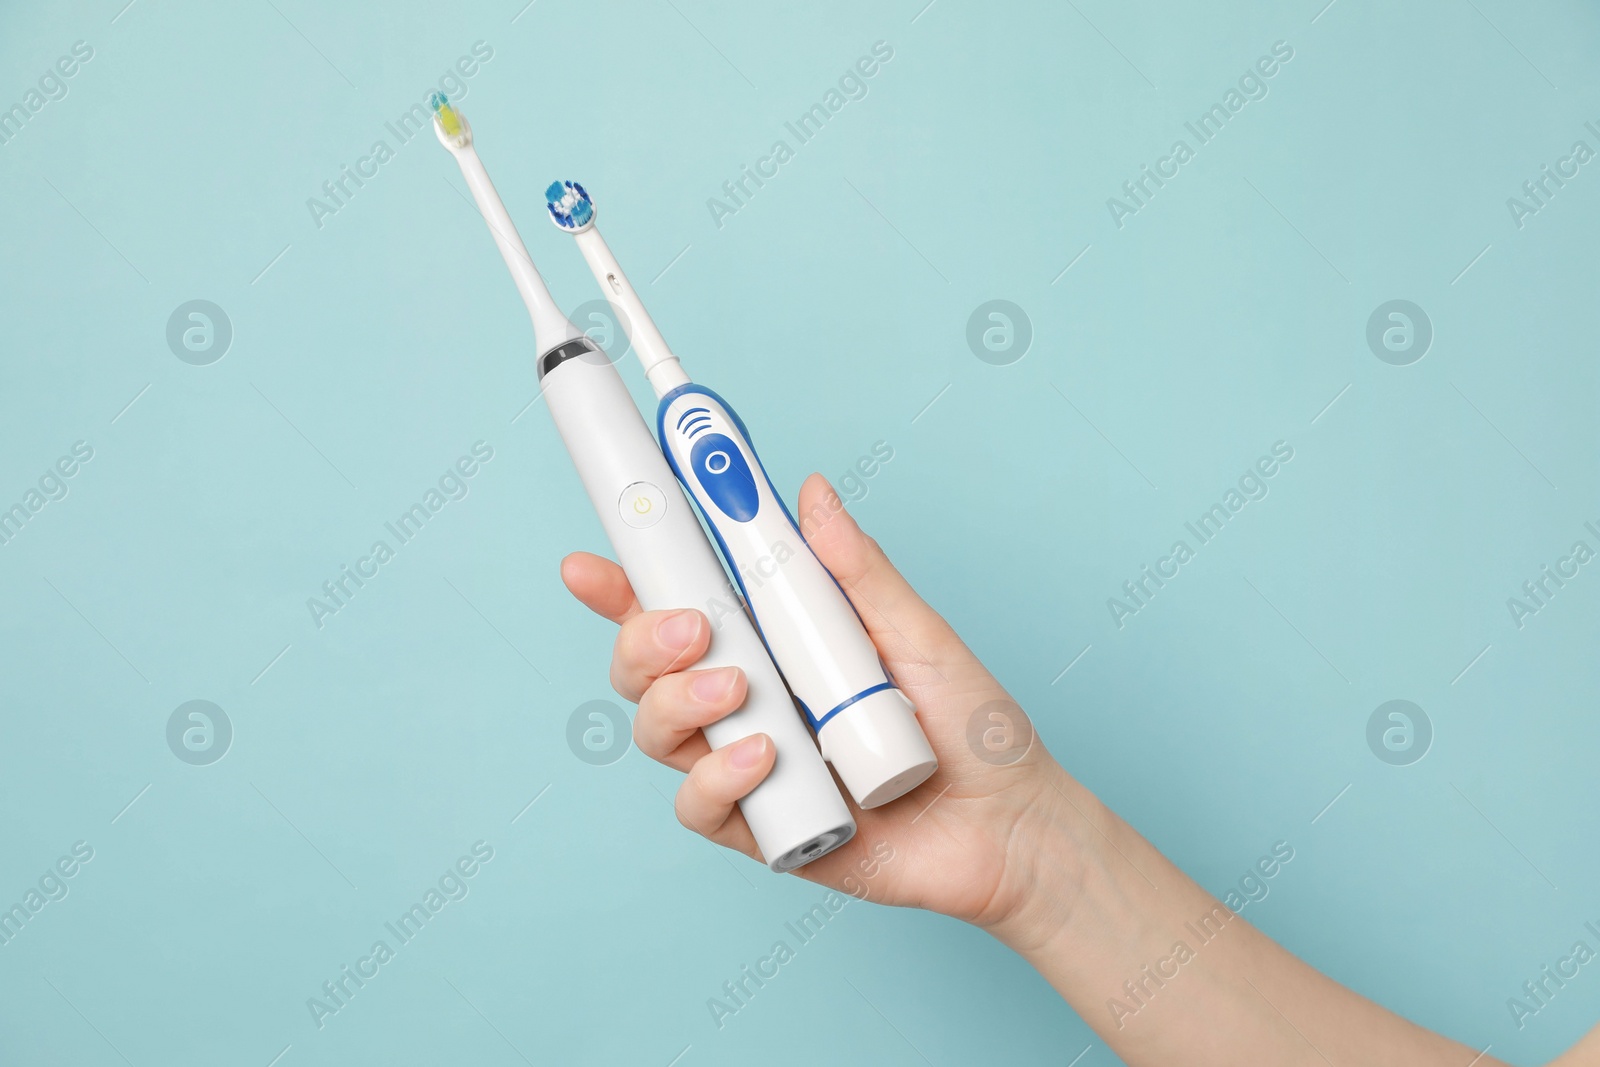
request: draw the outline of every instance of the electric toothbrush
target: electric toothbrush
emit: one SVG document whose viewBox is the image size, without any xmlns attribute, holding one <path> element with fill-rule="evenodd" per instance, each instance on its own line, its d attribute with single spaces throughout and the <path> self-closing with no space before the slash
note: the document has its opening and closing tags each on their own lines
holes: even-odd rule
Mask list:
<svg viewBox="0 0 1600 1067">
<path fill-rule="evenodd" d="M 626 332 L 658 397 L 657 429 L 663 453 L 704 517 L 740 587 L 763 639 L 816 733 L 821 750 L 863 810 L 886 804 L 921 784 L 937 769 L 937 760 L 917 720 L 914 706 L 890 679 L 857 613 L 829 572 L 814 556 L 759 460 L 742 420 L 715 392 L 691 382 L 650 317 L 595 225 L 593 200 L 579 183 L 555 182 L 545 192 L 554 225 L 572 235 Z"/>
<path fill-rule="evenodd" d="M 456 160 L 533 320 L 540 385 L 557 427 L 619 561 L 644 609 L 700 608 L 733 597 L 729 581 L 618 372 L 603 353 L 560 312 L 528 254 L 473 145 L 471 126 L 438 92 L 431 98 L 436 136 Z M 741 708 L 703 731 L 714 749 L 759 732 L 768 734 L 778 754 L 772 771 L 739 805 L 763 855 L 773 871 L 791 871 L 841 846 L 855 834 L 855 821 L 794 706 L 781 678 L 742 611 L 736 611 L 714 629 L 710 648 L 697 667 L 739 666 L 746 676 L 749 692 Z"/>
</svg>

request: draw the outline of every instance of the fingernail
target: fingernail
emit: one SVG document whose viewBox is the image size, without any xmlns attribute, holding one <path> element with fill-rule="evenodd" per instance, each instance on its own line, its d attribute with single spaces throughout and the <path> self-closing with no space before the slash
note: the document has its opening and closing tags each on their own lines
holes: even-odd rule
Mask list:
<svg viewBox="0 0 1600 1067">
<path fill-rule="evenodd" d="M 658 623 L 657 636 L 663 646 L 673 649 L 680 649 L 688 647 L 697 635 L 700 626 L 698 615 L 689 609 L 672 614 Z"/>
<path fill-rule="evenodd" d="M 732 747 L 729 754 L 729 765 L 738 770 L 747 770 L 759 764 L 764 756 L 767 740 L 766 735 L 755 735 L 741 740 Z"/>
<path fill-rule="evenodd" d="M 690 684 L 691 694 L 697 699 L 708 704 L 717 702 L 726 697 L 733 687 L 736 677 L 735 668 L 727 667 L 696 674 Z"/>
</svg>

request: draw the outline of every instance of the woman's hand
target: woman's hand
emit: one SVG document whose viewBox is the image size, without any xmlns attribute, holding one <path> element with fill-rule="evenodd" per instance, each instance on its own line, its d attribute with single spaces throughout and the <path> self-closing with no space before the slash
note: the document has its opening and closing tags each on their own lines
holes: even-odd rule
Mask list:
<svg viewBox="0 0 1600 1067">
<path fill-rule="evenodd" d="M 1043 814 L 1065 804 L 1066 791 L 1076 791 L 1038 741 L 1020 708 L 939 615 L 915 593 L 873 540 L 862 532 L 822 476 L 812 474 L 800 491 L 799 513 L 811 549 L 845 589 L 894 680 L 918 708 L 919 719 L 940 763 L 936 774 L 910 794 L 872 811 L 855 811 L 859 832 L 849 844 L 796 872 L 805 878 L 884 903 L 925 908 L 988 927 L 1015 919 L 1036 879 L 1029 860 L 1041 852 L 1028 841 L 1048 824 Z M 760 734 L 713 752 L 699 730 L 741 706 L 746 683 L 739 669 L 694 670 L 709 645 L 711 629 L 705 616 L 694 610 L 644 612 L 619 566 L 598 556 L 577 552 L 562 561 L 562 579 L 575 596 L 594 611 L 619 623 L 610 676 L 617 693 L 638 703 L 634 737 L 644 754 L 688 774 L 675 800 L 680 822 L 718 843 L 759 859 L 754 839 L 736 804 L 769 773 L 775 756 L 771 740 Z M 981 758 L 968 743 L 968 726 L 977 714 L 992 738 L 1008 734 L 1016 750 L 1001 754 L 1013 763 Z"/>
<path fill-rule="evenodd" d="M 892 676 L 912 701 L 940 763 L 936 775 L 904 798 L 857 816 L 858 834 L 847 846 L 798 870 L 800 876 L 880 902 L 930 909 L 982 926 L 1029 960 L 1125 1062 L 1136 1067 L 1231 1067 L 1239 1063 L 1424 1067 L 1492 1067 L 1501 1061 L 1410 1023 L 1315 971 L 1223 906 L 1060 768 L 1036 739 L 1023 713 L 941 617 L 920 599 L 872 540 L 865 536 L 821 477 L 814 474 L 801 490 L 800 513 L 809 544 L 855 605 Z M 696 671 L 712 632 L 706 617 L 695 611 L 643 612 L 619 566 L 582 552 L 563 561 L 563 579 L 580 601 L 621 625 L 612 662 L 612 682 L 622 696 L 639 702 L 634 735 L 645 754 L 689 774 L 675 801 L 680 820 L 718 843 L 756 857 L 756 845 L 735 804 L 771 771 L 774 755 L 770 740 L 758 734 L 713 753 L 699 730 L 739 707 L 746 691 L 738 671 Z M 969 743 L 969 722 L 975 735 L 1009 724 L 1022 756 Z M 1560 1064 L 1600 1066 L 1600 1036 L 1592 1035 Z"/>
</svg>

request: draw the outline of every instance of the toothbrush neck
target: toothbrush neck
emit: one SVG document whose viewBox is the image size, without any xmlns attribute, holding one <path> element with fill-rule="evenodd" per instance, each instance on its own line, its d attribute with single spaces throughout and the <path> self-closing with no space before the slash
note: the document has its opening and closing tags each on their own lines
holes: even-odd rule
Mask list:
<svg viewBox="0 0 1600 1067">
<path fill-rule="evenodd" d="M 541 352 L 580 335 L 559 309 L 532 261 L 515 226 L 474 148 L 469 146 L 458 155 L 463 175 L 530 315 L 535 332 L 537 345 Z"/>
<path fill-rule="evenodd" d="M 565 342 L 583 335 L 554 305 L 532 302 L 524 291 L 523 297 L 529 312 L 535 334 L 535 344 L 541 354 Z"/>
<path fill-rule="evenodd" d="M 681 385 L 689 384 L 691 380 L 675 356 L 671 356 L 658 362 L 646 368 L 645 374 L 658 399 Z"/>
<path fill-rule="evenodd" d="M 574 235 L 580 250 L 629 339 L 654 390 L 660 396 L 690 380 L 647 311 L 597 229 L 592 227 Z"/>
</svg>

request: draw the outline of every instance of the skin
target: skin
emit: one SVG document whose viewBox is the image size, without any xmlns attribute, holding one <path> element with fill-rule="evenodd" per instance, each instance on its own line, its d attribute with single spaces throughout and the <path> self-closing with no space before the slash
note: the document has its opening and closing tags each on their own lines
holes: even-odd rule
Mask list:
<svg viewBox="0 0 1600 1067">
<path fill-rule="evenodd" d="M 1293 1065 L 1361 1064 L 1388 1067 L 1489 1067 L 1502 1061 L 1417 1026 L 1320 974 L 1226 909 L 1064 770 L 1035 738 L 1023 758 L 1003 767 L 978 758 L 966 743 L 968 720 L 982 704 L 1012 699 L 939 614 L 923 601 L 848 513 L 825 479 L 814 473 L 801 488 L 799 514 L 812 550 L 849 595 L 894 680 L 913 702 L 940 763 L 935 776 L 902 799 L 870 811 L 855 811 L 859 832 L 848 845 L 796 872 L 801 878 L 887 904 L 928 909 L 981 927 L 1023 956 L 1129 1065 L 1232 1067 L 1242 1062 Z M 620 624 L 611 667 L 611 683 L 624 698 L 638 703 L 634 739 L 645 754 L 688 775 L 674 801 L 680 822 L 718 844 L 761 859 L 736 803 L 769 773 L 775 756 L 771 740 L 760 734 L 713 752 L 699 730 L 741 706 L 746 684 L 738 669 L 696 670 L 710 642 L 710 623 L 699 611 L 643 612 L 621 568 L 598 556 L 577 552 L 562 561 L 562 581 L 585 606 Z M 1560 1067 L 1600 1067 L 1599 1027 L 1555 1063 Z M 1189 962 L 1162 964 L 1180 938 L 1195 951 Z M 1203 944 L 1189 929 L 1209 914 L 1217 931 Z M 872 848 L 887 841 L 893 859 L 875 864 Z M 1171 975 L 1158 986 L 1145 967 Z M 1123 983 L 1144 983 L 1131 995 Z M 863 887 L 861 871 L 875 869 Z"/>
</svg>

